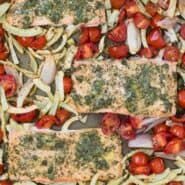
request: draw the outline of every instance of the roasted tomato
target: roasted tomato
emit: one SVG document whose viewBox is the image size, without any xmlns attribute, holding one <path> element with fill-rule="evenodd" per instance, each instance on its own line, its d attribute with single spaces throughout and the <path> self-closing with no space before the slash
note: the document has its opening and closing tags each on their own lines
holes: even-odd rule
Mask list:
<svg viewBox="0 0 185 185">
<path fill-rule="evenodd" d="M 149 45 L 157 49 L 159 49 L 164 48 L 166 44 L 161 32 L 159 28 L 155 28 L 151 30 L 147 36 L 147 41 Z"/>
<path fill-rule="evenodd" d="M 166 167 L 165 168 L 165 164 L 163 160 L 164 159 L 162 159 L 158 157 L 155 158 L 150 161 L 150 167 L 152 172 L 156 174 L 160 174 L 160 173 L 164 172 L 164 171 Z"/>
<path fill-rule="evenodd" d="M 138 166 L 147 165 L 149 161 L 149 158 L 147 154 L 143 152 L 136 152 L 131 158 L 131 163 L 132 163 Z"/>
<path fill-rule="evenodd" d="M 157 5 L 149 1 L 146 5 L 145 8 L 146 10 L 152 17 L 156 15 L 158 9 Z"/>
<path fill-rule="evenodd" d="M 156 49 L 152 48 L 154 47 L 151 47 L 147 48 L 142 48 L 139 53 L 140 56 L 143 57 L 147 58 L 151 58 L 155 57 L 157 53 Z"/>
<path fill-rule="evenodd" d="M 177 123 L 185 123 L 185 115 L 184 115 L 181 117 L 172 116 L 171 119 L 171 120 Z"/>
<path fill-rule="evenodd" d="M 184 148 L 184 144 L 182 139 L 174 138 L 170 141 L 169 141 L 165 147 L 164 152 L 168 154 L 177 154 L 183 150 Z"/>
<path fill-rule="evenodd" d="M 185 90 L 181 90 L 179 91 L 178 92 L 177 99 L 178 105 L 181 105 L 179 106 L 185 109 Z"/>
<path fill-rule="evenodd" d="M 3 135 L 4 135 L 2 130 L 0 128 L 0 142 L 4 141 L 3 140 Z"/>
<path fill-rule="evenodd" d="M 36 110 L 26 113 L 22 114 L 12 114 L 11 117 L 16 121 L 20 123 L 26 123 L 33 122 L 36 117 L 37 113 L 36 114 Z"/>
<path fill-rule="evenodd" d="M 138 166 L 133 163 L 130 163 L 128 169 L 129 167 L 129 171 L 134 175 L 150 175 L 151 169 L 150 170 L 150 165 L 144 165 Z"/>
<path fill-rule="evenodd" d="M 126 0 L 110 0 L 112 7 L 112 8 L 117 9 L 119 9 L 124 5 L 125 1 Z"/>
<path fill-rule="evenodd" d="M 21 45 L 24 47 L 29 47 L 32 42 L 34 41 L 34 37 L 21 37 L 17 36 L 16 39 L 19 43 Z"/>
<path fill-rule="evenodd" d="M 123 7 L 120 11 L 118 22 L 119 24 L 123 23 L 126 17 L 126 11 Z"/>
<path fill-rule="evenodd" d="M 147 29 L 148 28 L 150 24 L 150 20 L 145 17 L 146 16 L 139 12 L 135 14 L 134 17 L 134 22 L 137 28 L 138 27 L 140 29 Z"/>
<path fill-rule="evenodd" d="M 2 175 L 4 171 L 4 165 L 2 164 L 0 164 L 0 175 Z"/>
<path fill-rule="evenodd" d="M 113 41 L 116 42 L 122 42 L 126 40 L 127 35 L 127 31 L 126 24 L 124 23 L 122 23 L 120 24 L 111 30 L 108 34 L 108 38 Z"/>
<path fill-rule="evenodd" d="M 163 150 L 167 143 L 167 133 L 163 132 L 160 132 L 156 134 L 152 137 L 153 145 L 153 147 L 155 151 L 159 151 Z"/>
<path fill-rule="evenodd" d="M 163 16 L 159 14 L 157 14 L 152 18 L 151 25 L 153 28 L 158 27 L 158 22 L 162 20 L 163 18 Z"/>
<path fill-rule="evenodd" d="M 170 133 L 174 135 L 176 137 L 180 138 L 181 139 L 185 138 L 185 127 L 180 125 L 173 125 L 170 129 Z"/>
<path fill-rule="evenodd" d="M 153 128 L 154 135 L 155 134 L 162 132 L 164 133 L 168 131 L 168 128 L 165 123 L 161 123 L 157 125 Z"/>
<path fill-rule="evenodd" d="M 180 31 L 180 35 L 185 41 L 185 24 L 182 24 L 181 27 Z"/>
<path fill-rule="evenodd" d="M 90 41 L 96 43 L 100 41 L 101 37 L 101 31 L 99 27 L 89 27 L 89 37 Z"/>
<path fill-rule="evenodd" d="M 13 182 L 9 180 L 0 180 L 0 185 L 13 185 Z"/>
<path fill-rule="evenodd" d="M 59 126 L 63 125 L 65 122 L 66 121 L 70 118 L 71 114 L 70 112 L 64 109 L 61 109 L 57 110 L 56 116 L 59 122 Z"/>
<path fill-rule="evenodd" d="M 161 8 L 166 9 L 168 8 L 169 4 L 169 0 L 158 0 L 158 4 Z"/>
<path fill-rule="evenodd" d="M 53 125 L 58 125 L 59 124 L 57 119 L 55 119 L 57 118 L 51 115 L 45 115 L 43 116 L 37 121 L 35 125 L 36 125 L 37 128 L 42 129 L 42 128 L 47 129 L 51 128 Z"/>
<path fill-rule="evenodd" d="M 17 87 L 15 78 L 11 75 L 1 75 L 0 78 L 0 84 L 4 89 L 7 97 L 10 97 L 14 95 L 16 91 Z"/>
<path fill-rule="evenodd" d="M 136 135 L 136 131 L 135 130 L 132 126 L 129 121 L 125 120 L 123 120 L 122 119 L 121 124 L 118 130 L 119 135 L 123 138 L 126 139 L 131 140 L 129 139 L 134 139 Z"/>
<path fill-rule="evenodd" d="M 129 119 L 131 124 L 134 129 L 139 129 L 143 128 L 143 123 L 142 125 L 143 117 L 141 116 L 137 116 L 131 117 L 131 115 Z"/>
<path fill-rule="evenodd" d="M 178 62 L 178 61 L 180 57 L 180 52 L 178 48 L 174 46 L 167 46 L 164 51 L 164 56 L 163 56 L 165 60 L 167 60 L 173 62 Z"/>
<path fill-rule="evenodd" d="M 184 184 L 180 181 L 172 181 L 167 184 L 168 185 L 182 185 Z"/>
<path fill-rule="evenodd" d="M 120 59 L 128 56 L 129 52 L 128 47 L 125 45 L 119 45 L 117 46 L 112 46 L 108 48 L 108 52 L 110 57 L 117 59 Z"/>
<path fill-rule="evenodd" d="M 41 35 L 43 36 L 39 36 L 34 39 L 30 44 L 29 47 L 30 47 L 35 50 L 43 49 L 46 45 L 47 41 L 45 35 Z"/>
<path fill-rule="evenodd" d="M 125 4 L 125 9 L 127 13 L 127 16 L 130 17 L 134 15 L 135 13 L 139 12 L 139 9 L 135 1 L 136 0 L 128 0 Z"/>
<path fill-rule="evenodd" d="M 79 40 L 79 44 L 82 45 L 88 42 L 89 42 L 89 28 L 87 27 L 83 27 L 82 26 Z"/>
<path fill-rule="evenodd" d="M 119 128 L 120 124 L 120 119 L 118 115 L 116 114 L 115 114 L 108 113 L 104 115 L 101 122 L 101 126 L 100 124 L 103 133 L 106 135 L 111 135 Z"/>
<path fill-rule="evenodd" d="M 4 75 L 5 73 L 4 65 L 0 64 L 0 75 Z"/>
<path fill-rule="evenodd" d="M 66 76 L 66 77 L 63 78 L 64 89 L 64 93 L 67 94 L 69 94 L 70 93 L 72 89 L 73 83 L 71 78 Z"/>
</svg>

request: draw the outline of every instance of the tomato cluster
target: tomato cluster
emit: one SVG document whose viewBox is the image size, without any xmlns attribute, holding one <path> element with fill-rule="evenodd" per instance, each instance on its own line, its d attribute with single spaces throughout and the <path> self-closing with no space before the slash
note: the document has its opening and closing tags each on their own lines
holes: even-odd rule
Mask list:
<svg viewBox="0 0 185 185">
<path fill-rule="evenodd" d="M 163 173 L 166 167 L 164 162 L 163 159 L 162 159 L 158 157 L 152 158 L 154 159 L 149 159 L 149 157 L 146 153 L 142 152 L 136 152 L 131 158 L 130 162 L 129 163 L 129 167 L 128 167 L 130 172 L 134 175 L 149 175 L 153 173 L 154 174 L 158 174 Z"/>
<path fill-rule="evenodd" d="M 173 125 L 170 127 L 165 124 L 165 123 L 161 123 L 154 127 L 153 132 L 152 140 L 153 142 L 153 146 L 155 151 L 162 151 L 168 154 L 176 154 L 185 149 L 185 144 L 183 141 L 185 137 L 185 126 L 183 125 Z"/>
</svg>

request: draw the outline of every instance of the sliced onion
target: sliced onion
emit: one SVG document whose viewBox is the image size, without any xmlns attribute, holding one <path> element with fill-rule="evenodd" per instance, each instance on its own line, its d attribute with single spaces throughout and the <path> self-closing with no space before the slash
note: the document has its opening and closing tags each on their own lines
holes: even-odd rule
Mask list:
<svg viewBox="0 0 185 185">
<path fill-rule="evenodd" d="M 170 160 L 176 160 L 177 156 L 179 156 L 183 158 L 185 158 L 185 151 L 181 151 L 183 152 L 179 152 L 179 153 L 175 155 L 176 154 L 168 154 L 161 152 L 155 152 L 154 154 L 158 157 L 159 157 Z"/>
<path fill-rule="evenodd" d="M 33 105 L 21 108 L 16 107 L 12 106 L 9 105 L 9 107 L 7 111 L 8 113 L 13 114 L 22 114 L 27 113 L 33 111 L 37 109 L 37 106 L 35 105 Z"/>
<path fill-rule="evenodd" d="M 173 28 L 176 24 L 178 19 L 175 17 L 173 18 L 167 17 L 158 22 L 157 23 L 158 26 L 165 29 Z"/>
<path fill-rule="evenodd" d="M 129 140 L 128 142 L 128 146 L 131 148 L 153 148 L 152 139 L 150 134 L 144 134 L 136 136 L 136 138 L 132 140 Z"/>
<path fill-rule="evenodd" d="M 180 0 L 178 1 L 178 5 L 179 11 L 181 16 L 185 19 L 185 1 L 184 0 Z"/>
</svg>

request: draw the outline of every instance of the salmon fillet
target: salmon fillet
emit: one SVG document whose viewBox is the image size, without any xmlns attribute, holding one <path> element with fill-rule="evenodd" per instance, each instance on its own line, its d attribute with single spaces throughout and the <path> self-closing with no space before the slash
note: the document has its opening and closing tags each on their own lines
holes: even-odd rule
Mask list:
<svg viewBox="0 0 185 185">
<path fill-rule="evenodd" d="M 19 27 L 41 26 L 48 25 L 67 25 L 75 23 L 85 23 L 89 26 L 95 26 L 105 23 L 106 19 L 104 5 L 104 0 L 95 0 L 91 1 L 83 0 L 14 0 L 10 9 L 7 16 L 7 21 L 12 25 Z"/>
<path fill-rule="evenodd" d="M 71 93 L 67 98 L 66 102 L 80 113 L 98 113 L 109 112 L 130 115 L 140 115 L 150 117 L 168 117 L 174 115 L 176 112 L 175 99 L 176 101 L 176 91 L 177 87 L 176 78 L 174 74 L 176 70 L 176 65 L 173 63 L 162 62 L 144 60 L 119 61 L 77 61 L 74 63 L 72 76 L 73 84 L 73 89 Z"/>
<path fill-rule="evenodd" d="M 33 181 L 45 184 L 59 182 L 70 182 L 89 181 L 98 172 L 100 180 L 108 180 L 112 178 L 116 178 L 122 176 L 122 166 L 121 162 L 122 158 L 121 149 L 121 141 L 117 135 L 109 136 L 104 136 L 100 129 L 85 129 L 83 130 L 79 130 L 67 132 L 41 131 L 10 132 L 9 136 L 8 153 L 8 167 L 9 179 L 17 181 Z"/>
</svg>

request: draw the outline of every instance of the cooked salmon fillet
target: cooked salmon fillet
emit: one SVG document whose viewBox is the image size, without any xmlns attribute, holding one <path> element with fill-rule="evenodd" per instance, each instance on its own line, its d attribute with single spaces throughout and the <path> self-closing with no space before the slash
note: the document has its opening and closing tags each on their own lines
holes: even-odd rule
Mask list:
<svg viewBox="0 0 185 185">
<path fill-rule="evenodd" d="M 105 23 L 106 19 L 104 5 L 104 0 L 91 0 L 93 1 L 85 0 L 14 0 L 10 9 L 7 16 L 7 21 L 11 24 L 15 26 L 22 27 L 36 26 L 53 25 L 69 25 L 75 23 L 85 23 L 90 26 L 99 25 Z"/>
<path fill-rule="evenodd" d="M 121 145 L 121 141 L 117 135 L 109 136 L 104 136 L 100 129 L 85 129 L 83 130 L 79 130 L 67 132 L 41 131 L 34 131 L 12 132 L 9 133 L 8 155 L 8 167 L 9 179 L 17 181 L 34 181 L 38 183 L 43 183 L 45 184 L 59 182 L 70 182 L 89 181 L 97 172 L 100 176 L 99 177 L 100 180 L 108 180 L 112 178 L 116 178 L 122 176 L 122 166 L 121 162 L 122 158 Z"/>
<path fill-rule="evenodd" d="M 149 117 L 168 117 L 174 115 L 176 112 L 176 104 L 175 106 L 177 84 L 174 73 L 176 70 L 176 65 L 173 63 L 162 62 L 139 59 L 140 60 L 120 61 L 98 61 L 100 62 L 92 61 L 77 61 L 74 63 L 72 76 L 73 84 L 73 89 L 71 93 L 67 98 L 66 102 L 80 113 L 98 113 L 109 112 L 130 115 L 141 115 Z"/>
</svg>

